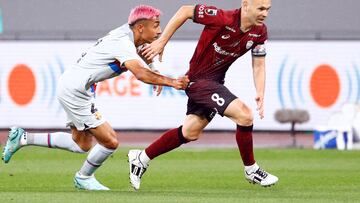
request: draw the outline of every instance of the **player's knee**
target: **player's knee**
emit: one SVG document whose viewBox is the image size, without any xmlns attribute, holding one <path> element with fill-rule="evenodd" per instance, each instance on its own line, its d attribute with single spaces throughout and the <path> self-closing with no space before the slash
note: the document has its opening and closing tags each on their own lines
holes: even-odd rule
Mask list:
<svg viewBox="0 0 360 203">
<path fill-rule="evenodd" d="M 185 132 L 184 134 L 184 138 L 188 141 L 195 141 L 199 139 L 201 132 Z"/>
<path fill-rule="evenodd" d="M 89 152 L 92 147 L 92 144 L 81 144 L 83 145 L 78 145 L 80 149 L 79 152 L 81 153 L 85 153 Z"/>
<path fill-rule="evenodd" d="M 246 106 L 243 106 L 241 110 L 241 116 L 239 116 L 237 124 L 240 125 L 245 126 L 249 126 L 253 124 L 253 114 L 251 110 L 251 109 Z"/>
<path fill-rule="evenodd" d="M 117 139 L 117 134 L 113 131 L 111 132 L 110 132 L 108 136 L 110 137 L 108 138 L 110 138 L 106 144 L 105 148 L 106 146 L 109 149 L 114 149 L 114 150 L 118 148 L 119 144 L 119 141 Z"/>
<path fill-rule="evenodd" d="M 80 149 L 74 151 L 79 151 L 80 153 L 84 152 L 83 153 L 89 152 L 92 147 L 92 137 L 86 137 L 86 139 L 81 139 L 75 140 L 75 141 L 79 148 Z"/>
<path fill-rule="evenodd" d="M 115 139 L 111 139 L 111 142 L 110 140 L 109 144 L 107 148 L 112 149 L 114 150 L 118 148 L 119 144 L 119 141 L 118 140 L 114 138 Z"/>
<path fill-rule="evenodd" d="M 117 140 L 116 136 L 110 136 L 108 140 L 104 143 L 103 143 L 106 148 L 115 150 L 116 149 L 117 149 L 119 145 L 119 141 Z"/>
<path fill-rule="evenodd" d="M 111 139 L 110 139 L 105 142 L 101 143 L 103 146 L 109 149 L 110 149 L 114 150 L 118 148 L 119 144 L 119 141 L 117 139 L 113 138 Z"/>
<path fill-rule="evenodd" d="M 245 114 L 243 121 L 244 119 L 243 123 L 244 121 L 243 125 L 248 126 L 252 125 L 253 123 L 253 115 L 251 111 L 249 113 Z"/>
</svg>

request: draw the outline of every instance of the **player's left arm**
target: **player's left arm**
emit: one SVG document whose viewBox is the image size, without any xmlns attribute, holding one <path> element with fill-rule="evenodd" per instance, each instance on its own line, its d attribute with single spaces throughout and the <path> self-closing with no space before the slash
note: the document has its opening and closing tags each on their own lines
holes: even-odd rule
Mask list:
<svg viewBox="0 0 360 203">
<path fill-rule="evenodd" d="M 159 61 L 162 61 L 162 56 L 164 48 L 177 29 L 181 27 L 188 19 L 192 19 L 193 17 L 195 6 L 191 5 L 184 5 L 178 10 L 170 20 L 166 26 L 163 32 L 160 37 L 149 45 L 144 47 L 142 51 L 143 51 L 142 54 L 148 59 L 152 59 L 157 55 L 159 54 Z"/>
<path fill-rule="evenodd" d="M 256 56 L 252 55 L 252 60 L 253 74 L 255 87 L 256 91 L 256 95 L 255 100 L 257 104 L 257 110 L 261 119 L 264 117 L 264 103 L 265 83 L 266 76 L 265 65 L 265 56 Z"/>
<path fill-rule="evenodd" d="M 137 53 L 153 72 L 160 74 L 160 73 L 156 68 L 156 66 L 155 68 L 153 61 L 154 63 L 153 59 L 149 59 L 149 60 L 145 58 L 145 57 L 141 52 L 142 48 L 147 45 L 149 44 L 143 44 L 145 45 L 140 45 L 142 46 L 137 47 Z M 163 86 L 161 85 L 153 85 L 153 91 L 157 92 L 156 93 L 156 96 L 159 96 L 163 88 Z"/>
</svg>

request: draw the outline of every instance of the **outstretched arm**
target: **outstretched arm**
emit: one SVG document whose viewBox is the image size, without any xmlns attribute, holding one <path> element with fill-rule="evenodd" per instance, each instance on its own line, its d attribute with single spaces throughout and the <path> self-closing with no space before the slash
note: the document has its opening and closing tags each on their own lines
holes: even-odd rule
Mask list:
<svg viewBox="0 0 360 203">
<path fill-rule="evenodd" d="M 252 58 L 253 74 L 256 92 L 256 98 L 255 98 L 257 105 L 257 110 L 261 119 L 264 117 L 264 103 L 265 81 L 266 76 L 265 67 L 265 57 L 259 57 L 253 56 Z"/>
<path fill-rule="evenodd" d="M 169 86 L 179 90 L 180 89 L 184 89 L 188 86 L 189 79 L 185 76 L 180 77 L 177 79 L 170 78 L 156 73 L 144 67 L 144 65 L 138 60 L 130 60 L 125 62 L 125 67 L 132 72 L 137 79 L 145 83 L 149 84 L 158 85 Z"/>
<path fill-rule="evenodd" d="M 189 6 L 184 6 L 180 7 L 180 8 L 170 20 L 166 26 L 160 38 L 156 40 L 149 45 L 144 48 L 142 54 L 149 60 L 153 59 L 155 56 L 159 54 L 160 56 L 159 60 L 161 61 L 162 57 L 162 54 L 165 46 L 177 29 L 182 26 L 185 22 L 186 20 L 191 19 L 193 18 L 195 6 L 191 5 L 187 5 Z"/>
</svg>

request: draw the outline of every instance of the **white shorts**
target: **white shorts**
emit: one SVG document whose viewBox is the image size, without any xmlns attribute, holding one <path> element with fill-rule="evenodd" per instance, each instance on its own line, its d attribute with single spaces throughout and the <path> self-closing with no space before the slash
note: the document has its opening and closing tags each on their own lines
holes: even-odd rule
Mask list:
<svg viewBox="0 0 360 203">
<path fill-rule="evenodd" d="M 67 126 L 71 126 L 76 127 L 77 131 L 82 131 L 100 126 L 101 124 L 105 123 L 105 120 L 95 106 L 95 101 L 94 94 L 91 89 L 87 90 L 81 85 L 85 83 L 83 83 L 80 78 L 74 78 L 69 74 L 65 72 L 59 80 L 57 90 L 58 92 L 57 96 L 60 103 L 64 109 L 67 115 Z"/>
</svg>

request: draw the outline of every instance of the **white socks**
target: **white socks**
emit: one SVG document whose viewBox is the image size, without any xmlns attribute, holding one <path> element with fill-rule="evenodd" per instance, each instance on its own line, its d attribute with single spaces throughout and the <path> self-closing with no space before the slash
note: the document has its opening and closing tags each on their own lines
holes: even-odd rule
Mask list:
<svg viewBox="0 0 360 203">
<path fill-rule="evenodd" d="M 57 132 L 55 133 L 26 133 L 24 134 L 26 135 L 21 138 L 21 145 L 31 145 L 47 147 L 52 148 L 57 148 L 79 153 L 85 153 L 74 141 L 72 138 L 72 134 L 61 132 Z"/>
<path fill-rule="evenodd" d="M 20 142 L 22 146 L 27 145 L 43 146 L 44 147 L 64 149 L 69 151 L 81 153 L 85 153 L 74 141 L 72 138 L 72 134 L 61 132 L 55 133 L 25 133 L 21 138 Z M 96 169 L 100 167 L 101 165 L 115 150 L 109 149 L 97 143 L 90 151 L 85 162 L 79 172 L 82 175 L 86 176 L 90 176 L 94 173 Z M 144 151 L 145 156 L 147 156 Z"/>
<path fill-rule="evenodd" d="M 80 170 L 80 174 L 86 176 L 90 176 L 94 173 L 96 169 L 100 167 L 101 165 L 115 150 L 109 149 L 99 144 L 96 144 L 91 150 L 88 155 L 87 158 L 82 167 Z"/>
<path fill-rule="evenodd" d="M 257 163 L 252 164 L 254 165 L 249 166 L 245 166 L 245 171 L 249 173 L 252 173 L 259 169 L 259 167 Z"/>
<path fill-rule="evenodd" d="M 145 165 L 146 168 L 148 165 L 148 161 L 149 163 L 150 159 L 147 155 L 145 151 L 146 150 L 142 150 L 142 152 L 140 154 L 139 159 L 141 163 Z"/>
</svg>

